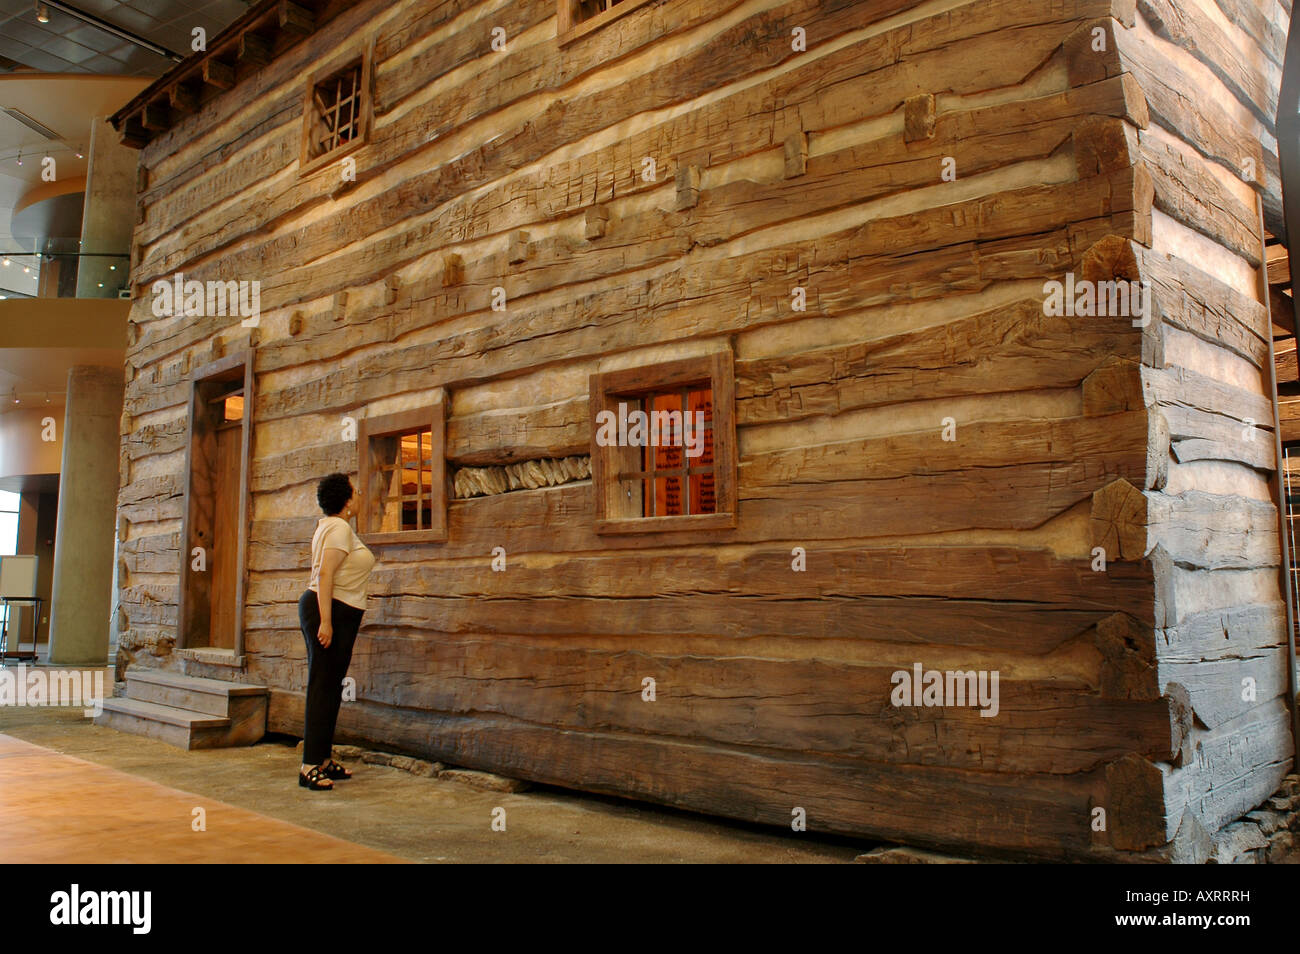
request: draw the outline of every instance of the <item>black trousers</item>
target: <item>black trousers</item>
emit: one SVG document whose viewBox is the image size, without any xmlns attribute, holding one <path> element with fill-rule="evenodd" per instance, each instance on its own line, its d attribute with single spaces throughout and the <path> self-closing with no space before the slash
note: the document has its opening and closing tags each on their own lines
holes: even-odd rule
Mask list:
<svg viewBox="0 0 1300 954">
<path fill-rule="evenodd" d="M 332 600 L 331 618 L 333 633 L 329 648 L 323 647 L 316 637 L 321 620 L 317 592 L 307 589 L 299 599 L 299 620 L 306 644 L 309 670 L 306 694 L 303 763 L 309 765 L 323 765 L 331 756 L 333 739 L 342 696 L 342 683 L 349 667 L 355 641 L 364 611 L 336 599 Z"/>
</svg>

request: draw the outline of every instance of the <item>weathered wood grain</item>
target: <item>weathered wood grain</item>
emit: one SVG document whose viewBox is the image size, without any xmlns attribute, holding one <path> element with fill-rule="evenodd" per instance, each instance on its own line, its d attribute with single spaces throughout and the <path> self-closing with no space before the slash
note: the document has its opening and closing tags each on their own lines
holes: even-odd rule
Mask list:
<svg viewBox="0 0 1300 954">
<path fill-rule="evenodd" d="M 1271 404 L 1262 387 L 1270 331 L 1263 306 L 1234 276 L 1167 246 L 1175 231 L 1250 266 L 1262 256 L 1242 163 L 1270 167 L 1260 141 L 1277 75 L 1249 46 L 1277 40 L 1267 15 L 1219 0 L 1233 26 L 1163 0 L 982 1 L 936 6 L 839 0 L 650 4 L 561 48 L 549 34 L 555 4 L 367 0 L 161 133 L 143 151 L 146 218 L 136 229 L 133 277 L 264 278 L 256 333 L 227 318 L 154 318 L 144 297 L 132 309 L 118 511 L 131 526 L 121 551 L 123 651 L 140 664 L 198 667 L 175 656 L 185 402 L 193 368 L 247 346 L 255 355 L 243 674 L 273 687 L 272 730 L 299 732 L 305 669 L 295 601 L 306 584 L 316 479 L 356 468 L 357 450 L 338 425 L 405 410 L 437 387 L 448 389 L 446 457 L 455 468 L 500 468 L 591 453 L 588 376 L 730 349 L 735 356 L 735 526 L 615 536 L 597 533 L 591 480 L 450 501 L 446 542 L 382 546 L 353 667 L 360 699 L 343 707 L 341 735 L 525 778 L 783 825 L 801 805 L 813 830 L 1039 858 L 1170 857 L 1184 815 L 1209 831 L 1271 781 L 1284 747 L 1275 711 L 1284 693 L 1275 510 L 1252 495 L 1272 467 Z M 376 122 L 348 189 L 296 168 L 304 76 L 345 50 L 364 24 L 374 35 Z M 999 716 L 964 707 L 898 709 L 888 699 L 895 668 L 930 660 L 933 668 L 1000 671 Z M 1046 281 L 1151 281 L 1156 309 L 1151 323 L 1046 314 Z M 1116 818 L 1111 833 L 1092 833 L 1090 807 L 1101 804 Z M 489 49 L 488 26 L 506 27 L 509 52 Z M 1256 701 L 1232 694 L 1242 675 L 1257 680 Z M 1189 74 L 1223 85 L 1201 102 Z M 790 48 L 792 26 L 808 29 L 807 53 Z M 641 701 L 643 677 L 657 679 L 657 701 Z"/>
</svg>

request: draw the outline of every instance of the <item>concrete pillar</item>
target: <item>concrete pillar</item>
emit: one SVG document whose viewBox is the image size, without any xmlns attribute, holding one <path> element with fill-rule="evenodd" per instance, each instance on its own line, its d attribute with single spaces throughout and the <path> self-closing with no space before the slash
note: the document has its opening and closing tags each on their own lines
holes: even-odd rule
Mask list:
<svg viewBox="0 0 1300 954">
<path fill-rule="evenodd" d="M 124 389 L 123 369 L 111 367 L 79 366 L 70 368 L 63 428 L 63 446 L 55 542 L 50 629 L 49 662 L 64 665 L 106 665 L 108 653 L 120 447 L 119 429 Z"/>
<path fill-rule="evenodd" d="M 126 285 L 132 236 L 136 218 L 136 179 L 139 151 L 121 144 L 119 136 L 105 117 L 92 122 L 80 248 L 83 256 L 77 269 L 76 297 L 116 298 L 118 289 Z M 108 253 L 119 257 L 100 257 L 100 253 Z"/>
</svg>

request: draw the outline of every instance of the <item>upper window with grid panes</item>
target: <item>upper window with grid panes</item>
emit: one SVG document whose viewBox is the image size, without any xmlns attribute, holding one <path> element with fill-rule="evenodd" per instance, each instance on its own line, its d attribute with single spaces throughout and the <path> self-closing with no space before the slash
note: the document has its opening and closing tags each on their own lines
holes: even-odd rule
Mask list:
<svg viewBox="0 0 1300 954">
<path fill-rule="evenodd" d="M 315 75 L 309 80 L 304 101 L 304 123 L 300 161 L 300 172 L 310 172 L 349 153 L 366 141 L 369 132 L 371 104 L 370 89 L 370 58 L 367 51 L 342 68 Z"/>
</svg>

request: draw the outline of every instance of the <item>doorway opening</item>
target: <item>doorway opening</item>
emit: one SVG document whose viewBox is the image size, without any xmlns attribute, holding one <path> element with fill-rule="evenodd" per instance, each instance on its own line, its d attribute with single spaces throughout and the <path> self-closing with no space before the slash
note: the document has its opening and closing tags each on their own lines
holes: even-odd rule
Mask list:
<svg viewBox="0 0 1300 954">
<path fill-rule="evenodd" d="M 243 655 L 243 614 L 246 584 L 245 562 L 249 514 L 249 468 L 253 382 L 252 354 L 246 351 L 203 366 L 192 374 L 189 408 L 184 515 L 182 534 L 178 648 L 205 649 L 237 657 Z"/>
</svg>

